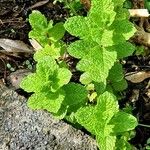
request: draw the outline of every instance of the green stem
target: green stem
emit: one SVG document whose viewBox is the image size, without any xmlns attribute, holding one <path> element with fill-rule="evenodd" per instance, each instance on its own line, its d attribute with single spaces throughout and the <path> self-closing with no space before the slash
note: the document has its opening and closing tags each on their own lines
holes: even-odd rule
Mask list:
<svg viewBox="0 0 150 150">
<path fill-rule="evenodd" d="M 145 127 L 150 128 L 150 125 L 140 124 L 137 125 Z"/>
<path fill-rule="evenodd" d="M 65 5 L 69 7 L 72 13 L 77 16 L 78 15 L 75 9 L 72 7 L 68 1 L 69 0 L 65 0 Z"/>
</svg>

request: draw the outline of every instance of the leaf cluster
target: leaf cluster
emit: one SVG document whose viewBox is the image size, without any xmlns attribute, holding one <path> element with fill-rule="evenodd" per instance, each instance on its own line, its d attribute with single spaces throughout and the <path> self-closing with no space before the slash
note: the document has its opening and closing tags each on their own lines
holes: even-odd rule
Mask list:
<svg viewBox="0 0 150 150">
<path fill-rule="evenodd" d="M 119 60 L 132 54 L 134 50 L 134 46 L 127 41 L 134 33 L 135 29 L 128 19 L 128 11 L 122 7 L 125 0 L 92 0 L 91 4 L 91 8 L 86 17 L 80 16 L 75 16 L 67 19 L 64 25 L 61 22 L 54 25 L 52 21 L 48 21 L 39 11 L 33 11 L 29 17 L 29 21 L 32 27 L 29 37 L 35 39 L 41 44 L 43 48 L 39 50 L 34 54 L 34 58 L 37 62 L 36 68 L 36 72 L 25 78 L 20 86 L 28 92 L 35 92 L 29 99 L 28 106 L 34 109 L 45 109 L 52 113 L 56 117 L 61 119 L 65 118 L 71 121 L 76 122 L 76 121 L 83 126 L 96 137 L 98 145 L 102 150 L 109 150 L 120 149 L 127 150 L 132 149 L 128 141 L 131 138 L 129 132 L 135 128 L 137 124 L 136 118 L 130 114 L 119 109 L 119 105 L 117 100 L 118 92 L 119 92 L 127 88 L 127 84 L 124 78 L 123 67 L 119 62 Z M 70 82 L 72 76 L 72 72 L 68 67 L 66 62 L 62 58 L 66 53 L 80 60 L 75 68 L 81 72 L 80 81 L 81 84 Z M 80 39 L 68 45 L 67 45 L 60 40 L 64 35 L 66 29 L 70 34 L 79 38 Z"/>
<path fill-rule="evenodd" d="M 37 11 L 33 11 L 29 17 L 29 21 L 32 27 L 32 32 L 31 30 L 28 37 L 33 38 L 39 42 L 44 47 L 38 51 L 34 55 L 34 59 L 38 62 L 36 66 L 36 72 L 32 74 L 25 78 L 20 86 L 28 92 L 34 92 L 34 94 L 29 98 L 28 105 L 30 107 L 33 109 L 43 109 L 47 110 L 52 113 L 59 118 L 64 118 L 64 116 L 70 114 L 75 111 L 83 105 L 85 104 L 87 93 L 85 87 L 79 84 L 69 82 L 71 78 L 72 74 L 70 70 L 64 64 L 60 59 L 65 53 L 64 49 L 65 45 L 60 41 L 64 34 L 64 28 L 62 23 L 58 23 L 53 26 L 51 21 L 48 23 L 44 15 Z M 43 36 L 47 34 L 49 36 Z"/>
</svg>

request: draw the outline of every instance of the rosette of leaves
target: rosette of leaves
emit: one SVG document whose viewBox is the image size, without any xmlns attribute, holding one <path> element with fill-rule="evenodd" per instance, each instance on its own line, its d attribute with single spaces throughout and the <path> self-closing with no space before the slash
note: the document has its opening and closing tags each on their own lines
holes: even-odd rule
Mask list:
<svg viewBox="0 0 150 150">
<path fill-rule="evenodd" d="M 130 114 L 126 113 L 122 111 L 119 111 L 119 106 L 117 101 L 114 95 L 113 94 L 106 91 L 101 95 L 97 98 L 97 105 L 95 106 L 89 106 L 81 108 L 77 111 L 76 116 L 77 121 L 82 125 L 89 131 L 94 135 L 96 135 L 97 142 L 101 150 L 110 150 L 121 149 L 128 150 L 132 149 L 130 144 L 127 142 L 128 138 L 125 138 L 125 132 L 132 130 L 137 126 L 137 121 L 135 117 Z"/>
<path fill-rule="evenodd" d="M 53 43 L 57 43 L 55 42 L 60 41 L 60 39 L 64 36 L 65 30 L 63 26 L 63 23 L 61 22 L 57 23 L 54 25 L 53 26 L 53 22 L 52 20 L 48 21 L 46 18 L 41 12 L 37 11 L 34 10 L 29 16 L 29 22 L 32 28 L 32 29 L 29 33 L 29 38 L 31 38 L 37 40 L 43 47 L 48 44 L 51 45 Z"/>
<path fill-rule="evenodd" d="M 127 142 L 130 138 L 124 138 L 124 133 L 128 131 L 133 130 L 137 125 L 137 121 L 135 117 L 125 112 L 119 111 L 119 106 L 117 101 L 113 94 L 114 90 L 119 91 L 123 90 L 127 87 L 127 83 L 124 79 L 123 69 L 121 64 L 119 64 L 119 60 L 132 54 L 135 48 L 132 44 L 127 41 L 135 32 L 135 29 L 133 25 L 129 20 L 129 15 L 127 10 L 123 8 L 123 4 L 125 0 L 91 0 L 91 7 L 86 17 L 80 16 L 75 16 L 68 19 L 67 20 L 64 25 L 65 28 L 70 34 L 79 38 L 80 39 L 70 44 L 68 48 L 68 51 L 70 55 L 80 60 L 76 67 L 79 70 L 83 72 L 80 78 L 81 83 L 89 85 L 88 84 L 93 81 L 97 94 L 100 95 L 96 98 L 97 104 L 96 106 L 92 106 L 84 107 L 78 110 L 76 114 L 76 118 L 78 122 L 94 135 L 95 135 L 100 149 L 105 150 L 111 150 L 118 149 L 120 144 L 122 149 L 131 149 L 131 145 Z M 127 121 L 122 121 L 125 119 Z"/>
<path fill-rule="evenodd" d="M 33 109 L 45 109 L 53 113 L 60 118 L 63 118 L 67 113 L 76 112 L 78 108 L 79 108 L 84 105 L 85 105 L 86 102 L 87 92 L 83 86 L 78 84 L 72 83 L 67 84 L 70 80 L 72 74 L 71 73 L 67 68 L 60 68 L 59 66 L 53 58 L 49 56 L 44 57 L 38 61 L 36 68 L 36 73 L 31 74 L 22 81 L 21 86 L 22 88 L 28 92 L 35 92 L 30 97 L 28 101 L 28 106 Z"/>
<path fill-rule="evenodd" d="M 33 109 L 45 109 L 52 113 L 59 118 L 64 118 L 65 116 L 77 111 L 77 109 L 85 105 L 87 100 L 87 92 L 84 86 L 77 84 L 73 83 L 69 83 L 72 75 L 71 71 L 69 70 L 67 66 L 61 64 L 61 60 L 60 62 L 59 59 L 65 52 L 63 43 L 60 40 L 64 33 L 64 28 L 61 23 L 57 23 L 57 24 L 53 26 L 51 20 L 48 24 L 48 22 L 44 15 L 37 11 L 33 11 L 31 15 L 30 13 L 29 21 L 33 30 L 29 33 L 29 37 L 37 40 L 43 47 L 42 49 L 35 51 L 34 58 L 37 62 L 36 68 L 36 72 L 31 74 L 24 79 L 21 84 L 21 87 L 28 92 L 33 92 L 32 96 L 30 96 L 28 102 L 28 106 Z"/>
<path fill-rule="evenodd" d="M 65 68 L 59 68 L 54 59 L 49 56 L 45 56 L 44 58 L 39 61 L 36 67 L 36 73 L 31 74 L 25 79 L 23 81 L 20 86 L 28 92 L 34 92 L 34 94 L 30 97 L 28 102 L 28 106 L 34 109 L 45 109 L 51 112 L 56 113 L 57 113 L 61 106 L 61 104 L 65 97 L 65 93 L 63 89 L 62 90 L 62 86 L 68 83 L 71 77 L 71 72 Z"/>
<path fill-rule="evenodd" d="M 65 23 L 65 29 L 71 34 L 75 36 L 81 38 L 69 45 L 68 50 L 69 54 L 74 57 L 80 59 L 79 63 L 77 65 L 77 69 L 84 72 L 82 76 L 88 80 L 94 81 L 99 83 L 101 82 L 105 82 L 108 76 L 109 71 L 118 59 L 128 56 L 132 54 L 134 50 L 134 46 L 126 41 L 134 34 L 135 30 L 132 23 L 129 22 L 128 17 L 128 11 L 123 8 L 123 4 L 124 0 L 91 0 L 91 8 L 89 12 L 86 17 L 80 16 L 75 16 L 68 19 Z"/>
</svg>

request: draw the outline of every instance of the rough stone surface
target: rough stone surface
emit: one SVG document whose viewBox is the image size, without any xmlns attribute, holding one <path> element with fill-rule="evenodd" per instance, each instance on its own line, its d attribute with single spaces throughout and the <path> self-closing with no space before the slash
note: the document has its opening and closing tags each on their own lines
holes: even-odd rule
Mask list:
<svg viewBox="0 0 150 150">
<path fill-rule="evenodd" d="M 50 114 L 44 111 L 34 111 L 30 109 L 26 106 L 26 100 L 24 97 L 20 96 L 15 92 L 14 91 L 9 89 L 0 83 L 0 150 L 97 150 L 96 142 L 91 138 L 90 137 L 79 130 L 75 129 L 70 125 L 62 121 L 57 120 L 53 118 Z"/>
</svg>

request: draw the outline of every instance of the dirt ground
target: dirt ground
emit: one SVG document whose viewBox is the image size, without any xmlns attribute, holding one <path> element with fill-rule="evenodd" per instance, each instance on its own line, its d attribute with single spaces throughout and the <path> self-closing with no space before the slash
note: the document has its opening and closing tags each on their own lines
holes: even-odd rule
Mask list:
<svg viewBox="0 0 150 150">
<path fill-rule="evenodd" d="M 28 44 L 29 44 L 28 34 L 31 29 L 27 19 L 32 10 L 39 10 L 46 16 L 48 20 L 52 19 L 54 22 L 63 21 L 69 16 L 69 11 L 64 8 L 63 4 L 59 3 L 58 2 L 55 6 L 50 0 L 44 4 L 39 4 L 40 0 L 26 0 L 22 1 L 12 0 L 4 0 L 2 3 L 0 0 L 0 38 L 8 38 L 14 40 L 20 40 Z M 150 83 L 149 76 L 142 81 L 138 83 L 132 83 L 132 81 L 128 81 L 128 88 L 123 94 L 124 96 L 123 101 L 120 102 L 120 106 L 123 107 L 128 105 L 132 105 L 134 114 L 139 120 L 139 124 L 150 125 Z M 146 54 L 144 55 L 133 56 L 125 59 L 123 61 L 125 73 L 132 72 L 139 72 L 143 71 L 149 74 L 150 70 L 150 64 L 149 45 L 144 43 L 142 38 L 137 37 L 133 37 L 135 38 L 131 38 L 131 42 L 144 47 Z M 19 69 L 23 69 L 27 66 L 23 64 L 25 60 L 29 60 L 34 66 L 34 62 L 32 58 L 32 54 L 28 55 L 14 55 L 11 53 L 3 53 L 2 54 L 0 50 L 0 79 L 6 80 L 9 75 L 12 71 L 6 67 L 6 64 L 11 64 L 15 71 Z M 150 138 L 150 128 L 142 126 L 138 126 L 136 129 L 136 136 L 130 142 L 139 149 L 144 150 L 146 145 L 147 139 Z M 144 29 L 145 32 L 149 34 L 149 22 L 148 18 L 145 19 L 139 18 L 133 21 L 138 27 Z M 139 2 L 133 0 L 134 7 L 140 8 L 144 7 L 142 2 L 138 3 Z M 64 41 L 69 42 L 75 39 L 67 34 Z M 79 73 L 76 71 L 74 79 L 77 82 Z M 70 61 L 74 61 L 72 58 Z"/>
</svg>

